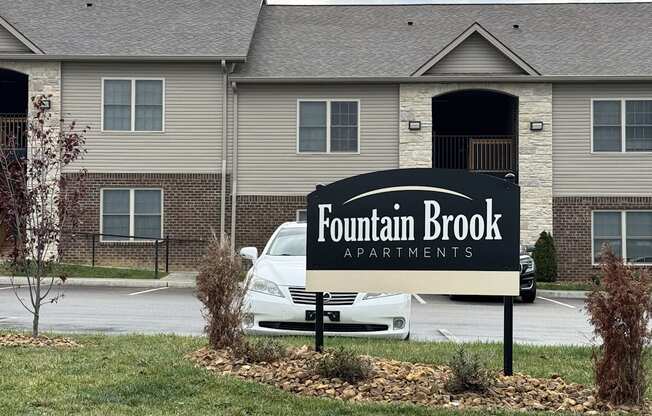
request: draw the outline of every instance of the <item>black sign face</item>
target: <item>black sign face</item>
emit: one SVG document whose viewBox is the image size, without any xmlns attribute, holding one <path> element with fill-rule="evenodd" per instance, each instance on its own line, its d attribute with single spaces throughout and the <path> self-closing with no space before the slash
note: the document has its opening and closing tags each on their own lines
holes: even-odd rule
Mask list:
<svg viewBox="0 0 652 416">
<path fill-rule="evenodd" d="M 337 290 L 419 290 L 423 293 L 513 294 L 518 290 L 520 214 L 520 193 L 517 185 L 496 177 L 456 170 L 428 169 L 398 169 L 355 176 L 319 188 L 308 196 L 307 227 L 307 285 L 310 289 Z"/>
</svg>

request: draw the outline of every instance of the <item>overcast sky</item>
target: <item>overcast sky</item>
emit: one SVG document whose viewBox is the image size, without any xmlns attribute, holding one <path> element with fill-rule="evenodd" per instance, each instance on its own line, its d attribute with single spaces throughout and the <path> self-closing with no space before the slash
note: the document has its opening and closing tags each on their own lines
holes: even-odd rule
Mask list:
<svg viewBox="0 0 652 416">
<path fill-rule="evenodd" d="M 294 4 L 307 5 L 330 4 L 346 5 L 365 4 L 456 4 L 476 4 L 515 3 L 612 3 L 616 2 L 633 3 L 648 2 L 643 0 L 267 0 L 267 4 Z"/>
</svg>

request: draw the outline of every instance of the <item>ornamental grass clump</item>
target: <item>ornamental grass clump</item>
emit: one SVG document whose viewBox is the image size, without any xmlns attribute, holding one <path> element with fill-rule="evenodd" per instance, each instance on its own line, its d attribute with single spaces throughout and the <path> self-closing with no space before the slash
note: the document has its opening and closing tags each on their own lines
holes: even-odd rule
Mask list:
<svg viewBox="0 0 652 416">
<path fill-rule="evenodd" d="M 372 373 L 372 364 L 368 359 L 358 355 L 353 352 L 340 347 L 340 348 L 326 352 L 315 362 L 314 372 L 319 375 L 326 378 L 337 378 L 346 381 L 350 383 L 354 383 L 368 379 Z"/>
<path fill-rule="evenodd" d="M 448 363 L 451 373 L 446 383 L 445 387 L 448 392 L 455 394 L 469 392 L 482 393 L 488 390 L 493 381 L 491 371 L 487 368 L 485 363 L 479 355 L 469 352 L 461 345 L 455 352 L 453 356 Z"/>
<path fill-rule="evenodd" d="M 242 321 L 245 314 L 244 299 L 247 287 L 240 279 L 242 267 L 241 258 L 231 250 L 229 240 L 220 241 L 214 234 L 209 243 L 206 254 L 202 260 L 197 281 L 197 296 L 204 306 L 202 312 L 207 323 L 205 329 L 208 336 L 210 346 L 215 349 L 222 349 L 227 348 L 235 350 L 241 347 L 244 340 Z"/>
<path fill-rule="evenodd" d="M 595 335 L 602 340 L 602 345 L 593 353 L 594 371 L 599 397 L 616 405 L 627 404 L 641 404 L 645 396 L 647 373 L 645 358 L 651 335 L 648 325 L 652 308 L 649 275 L 642 270 L 634 270 L 624 265 L 622 260 L 614 254 L 610 248 L 606 246 L 601 255 L 602 278 L 599 286 L 595 286 L 586 299 L 586 304 Z"/>
</svg>

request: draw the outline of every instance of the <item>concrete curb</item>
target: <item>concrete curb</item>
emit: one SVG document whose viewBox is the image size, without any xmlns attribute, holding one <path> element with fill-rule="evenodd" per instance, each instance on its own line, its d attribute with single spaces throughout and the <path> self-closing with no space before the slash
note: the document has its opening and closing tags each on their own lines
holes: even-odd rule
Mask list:
<svg viewBox="0 0 652 416">
<path fill-rule="evenodd" d="M 176 281 L 145 279 L 127 279 L 105 278 L 68 278 L 64 286 L 73 287 L 112 287 L 135 288 L 158 288 L 162 287 L 179 288 L 195 288 L 196 284 L 192 281 Z M 0 276 L 0 285 L 7 285 L 11 284 L 11 278 L 6 276 Z M 23 277 L 16 277 L 14 282 L 20 285 L 27 284 L 27 279 Z"/>
<path fill-rule="evenodd" d="M 545 290 L 537 289 L 537 295 L 539 296 L 555 298 L 578 299 L 585 299 L 588 292 L 584 291 L 552 290 Z"/>
</svg>

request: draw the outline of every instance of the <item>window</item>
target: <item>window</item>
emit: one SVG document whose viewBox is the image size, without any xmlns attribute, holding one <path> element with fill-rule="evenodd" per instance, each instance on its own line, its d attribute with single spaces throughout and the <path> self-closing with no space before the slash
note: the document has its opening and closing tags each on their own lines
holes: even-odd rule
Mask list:
<svg viewBox="0 0 652 416">
<path fill-rule="evenodd" d="M 300 209 L 296 211 L 296 221 L 299 222 L 306 222 L 307 220 L 307 210 L 305 209 Z"/>
<path fill-rule="evenodd" d="M 357 153 L 359 148 L 359 101 L 355 100 L 298 100 L 298 153 Z"/>
<path fill-rule="evenodd" d="M 162 238 L 162 191 L 158 189 L 103 189 L 102 195 L 101 233 L 111 235 L 101 237 L 101 241 L 128 241 L 145 240 L 149 238 Z M 134 238 L 127 237 L 134 236 Z"/>
<path fill-rule="evenodd" d="M 162 132 L 164 121 L 164 81 L 160 79 L 104 79 L 103 84 L 103 131 L 127 131 Z"/>
<path fill-rule="evenodd" d="M 594 152 L 633 152 L 652 151 L 652 100 L 632 99 L 601 99 L 592 101 L 592 144 Z"/>
<path fill-rule="evenodd" d="M 652 264 L 652 211 L 593 211 L 593 262 L 598 263 L 602 247 L 606 244 L 610 245 L 616 255 L 625 259 L 627 263 L 638 264 Z"/>
</svg>

